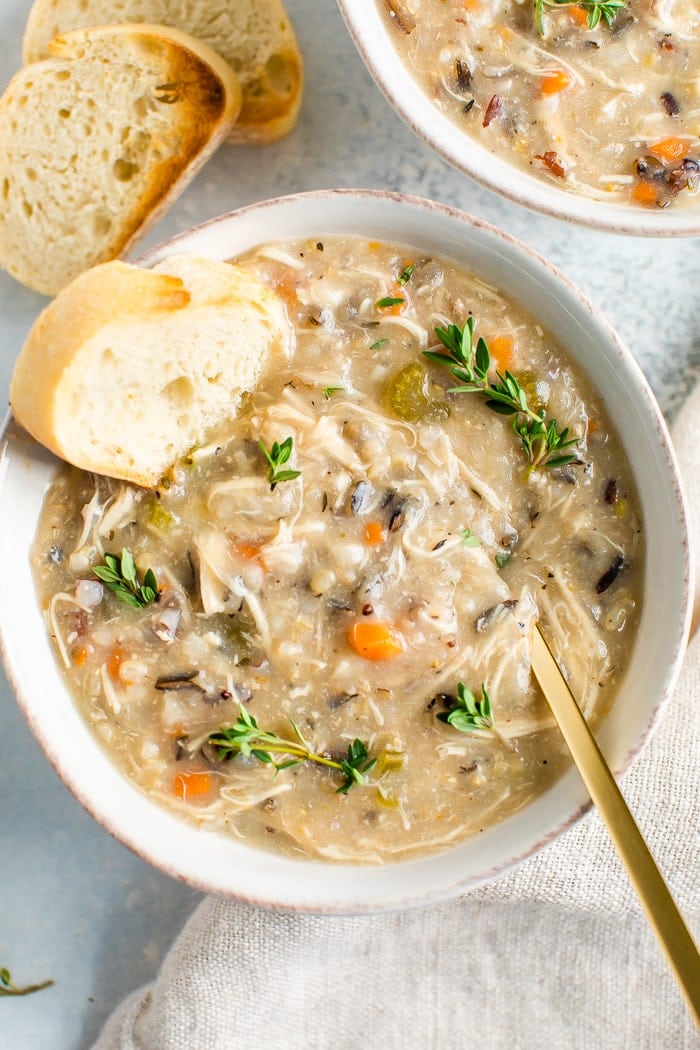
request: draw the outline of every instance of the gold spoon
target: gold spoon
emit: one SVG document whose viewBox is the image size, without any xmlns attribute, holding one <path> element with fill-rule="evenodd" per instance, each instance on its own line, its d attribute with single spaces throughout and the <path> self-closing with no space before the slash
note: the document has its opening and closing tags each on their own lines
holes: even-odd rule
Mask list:
<svg viewBox="0 0 700 1050">
<path fill-rule="evenodd" d="M 604 822 L 671 968 L 684 995 L 696 1025 L 700 1026 L 700 955 L 662 876 L 561 671 L 537 624 L 532 636 L 531 659 L 532 670 L 552 711 L 579 772 Z"/>
</svg>

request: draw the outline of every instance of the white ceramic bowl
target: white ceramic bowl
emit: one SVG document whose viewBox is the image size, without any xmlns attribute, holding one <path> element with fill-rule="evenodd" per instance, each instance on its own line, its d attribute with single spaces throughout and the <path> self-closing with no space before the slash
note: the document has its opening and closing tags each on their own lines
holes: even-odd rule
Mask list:
<svg viewBox="0 0 700 1050">
<path fill-rule="evenodd" d="M 0 548 L 4 553 L 3 586 L 0 596 L 0 638 L 9 679 L 30 727 L 63 780 L 89 812 L 117 838 L 159 868 L 206 891 L 278 908 L 347 913 L 392 908 L 442 898 L 478 885 L 530 855 L 570 826 L 591 805 L 579 777 L 572 770 L 530 806 L 482 835 L 440 854 L 384 867 L 331 865 L 291 860 L 265 853 L 219 834 L 198 831 L 152 803 L 120 774 L 87 728 L 63 685 L 37 604 L 28 557 L 45 490 L 58 463 L 10 421 L 5 426 L 0 474 Z M 617 420 L 639 492 L 645 525 L 647 558 L 642 616 L 631 660 L 611 713 L 600 730 L 600 742 L 614 770 L 620 774 L 636 756 L 658 718 L 679 669 L 687 628 L 689 601 L 687 532 L 677 473 L 664 422 L 636 363 L 588 301 L 543 259 L 495 228 L 460 212 L 424 200 L 370 191 L 328 191 L 283 198 L 242 209 L 172 239 L 143 258 L 148 266 L 176 251 L 188 251 L 223 260 L 270 240 L 348 235 L 384 240 L 451 257 L 523 302 L 557 337 L 601 393 L 611 415 Z"/>
<path fill-rule="evenodd" d="M 539 179 L 485 149 L 475 138 L 460 130 L 453 120 L 438 110 L 411 74 L 395 48 L 391 32 L 376 0 L 336 0 L 365 65 L 388 101 L 409 127 L 449 163 L 488 188 L 524 206 L 564 220 L 623 234 L 649 236 L 700 236 L 700 199 L 695 207 L 682 209 L 651 209 L 590 199 L 570 192 L 556 185 Z"/>
</svg>

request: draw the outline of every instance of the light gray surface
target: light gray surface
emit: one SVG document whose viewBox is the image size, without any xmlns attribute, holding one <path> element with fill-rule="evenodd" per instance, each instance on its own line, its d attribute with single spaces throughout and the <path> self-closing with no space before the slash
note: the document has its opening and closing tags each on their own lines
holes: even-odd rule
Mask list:
<svg viewBox="0 0 700 1050">
<path fill-rule="evenodd" d="M 349 185 L 398 189 L 456 204 L 507 229 L 559 265 L 601 308 L 637 356 L 666 413 L 671 416 L 700 373 L 700 253 L 698 241 L 636 240 L 574 228 L 533 214 L 502 201 L 451 170 L 415 138 L 394 115 L 363 69 L 332 0 L 288 0 L 287 6 L 298 31 L 307 66 L 307 89 L 299 127 L 283 142 L 259 149 L 223 148 L 146 241 L 148 246 L 201 220 L 262 198 L 307 189 Z M 57 986 L 32 997 L 0 1001 L 0 1047 L 9 1050 L 71 1050 L 89 1046 L 104 1018 L 123 995 L 153 975 L 166 947 L 196 903 L 198 895 L 146 866 L 94 824 L 58 781 L 26 729 L 3 678 L 0 688 L 0 794 L 2 809 L 0 843 L 0 965 L 8 965 L 19 983 L 54 977 Z M 14 357 L 44 300 L 0 273 L 0 392 L 4 404 Z M 0 82 L 4 85 L 20 64 L 21 33 L 31 0 L 2 0 L 0 7 Z"/>
</svg>

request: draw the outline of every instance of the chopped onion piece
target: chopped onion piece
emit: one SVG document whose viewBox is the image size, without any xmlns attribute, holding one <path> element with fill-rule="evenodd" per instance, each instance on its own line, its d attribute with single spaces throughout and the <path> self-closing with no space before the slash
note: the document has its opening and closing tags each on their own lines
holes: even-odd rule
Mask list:
<svg viewBox="0 0 700 1050">
<path fill-rule="evenodd" d="M 174 642 L 179 624 L 181 619 L 181 613 L 179 608 L 171 607 L 173 608 L 166 608 L 153 617 L 153 625 L 156 636 L 163 641 L 170 644 Z"/>
<path fill-rule="evenodd" d="M 76 586 L 76 599 L 84 608 L 88 609 L 99 605 L 103 598 L 104 594 L 104 588 L 101 582 L 94 580 L 78 580 Z"/>
</svg>

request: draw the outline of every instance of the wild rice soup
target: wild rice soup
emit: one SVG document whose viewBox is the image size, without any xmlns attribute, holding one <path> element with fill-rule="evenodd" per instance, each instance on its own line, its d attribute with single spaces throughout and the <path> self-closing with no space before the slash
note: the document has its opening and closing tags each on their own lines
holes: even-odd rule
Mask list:
<svg viewBox="0 0 700 1050">
<path fill-rule="evenodd" d="M 529 673 L 529 633 L 539 613 L 589 720 L 605 714 L 628 656 L 638 616 L 643 543 L 630 471 L 599 397 L 523 307 L 452 263 L 399 247 L 350 239 L 263 246 L 241 262 L 283 296 L 295 329 L 295 347 L 286 365 L 264 377 L 227 430 L 177 464 L 156 493 L 66 468 L 48 492 L 34 551 L 37 586 L 68 686 L 107 753 L 145 793 L 203 828 L 222 831 L 285 854 L 337 861 L 384 862 L 444 848 L 514 813 L 548 787 L 566 765 L 565 748 Z M 444 363 L 423 353 L 464 353 L 476 390 L 449 394 L 460 382 Z M 499 415 L 497 388 L 505 382 L 499 408 L 514 394 L 531 414 Z"/>
<path fill-rule="evenodd" d="M 392 37 L 407 66 L 437 107 L 489 151 L 540 178 L 585 196 L 644 207 L 697 206 L 700 169 L 700 6 L 693 0 L 480 0 L 376 0 L 392 25 Z"/>
</svg>

